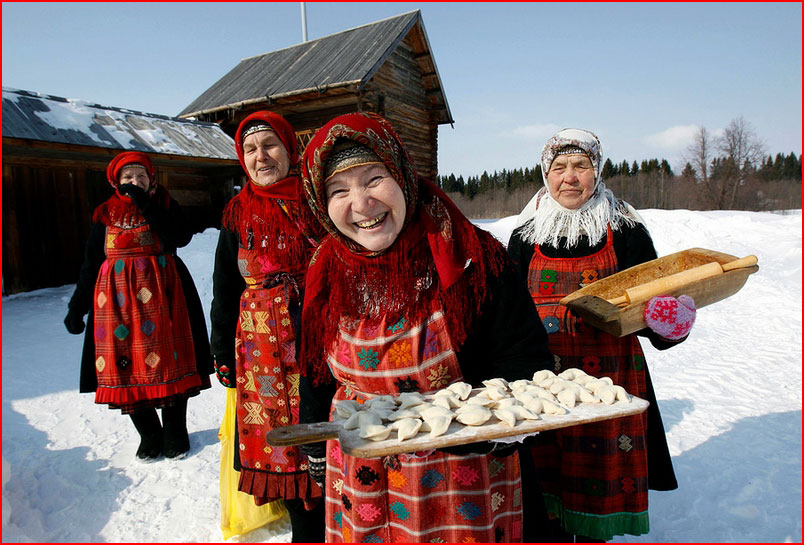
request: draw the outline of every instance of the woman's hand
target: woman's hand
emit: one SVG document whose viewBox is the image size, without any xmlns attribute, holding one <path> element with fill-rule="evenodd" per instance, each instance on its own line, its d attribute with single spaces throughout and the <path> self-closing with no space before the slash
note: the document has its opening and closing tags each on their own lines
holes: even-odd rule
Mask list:
<svg viewBox="0 0 804 545">
<path fill-rule="evenodd" d="M 693 299 L 686 295 L 681 295 L 677 298 L 670 296 L 660 296 L 652 297 L 645 306 L 644 315 L 647 326 L 662 338 L 672 340 L 680 340 L 688 335 L 695 321 L 696 309 Z"/>
</svg>

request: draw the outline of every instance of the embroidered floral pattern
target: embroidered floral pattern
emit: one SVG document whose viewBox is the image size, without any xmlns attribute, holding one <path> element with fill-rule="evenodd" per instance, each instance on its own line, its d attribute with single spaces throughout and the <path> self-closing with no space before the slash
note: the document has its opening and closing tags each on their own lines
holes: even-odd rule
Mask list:
<svg viewBox="0 0 804 545">
<path fill-rule="evenodd" d="M 403 367 L 409 365 L 412 360 L 411 345 L 410 341 L 407 340 L 394 343 L 389 351 L 389 359 L 392 364 L 397 367 Z"/>
<path fill-rule="evenodd" d="M 477 470 L 469 466 L 458 466 L 452 473 L 452 479 L 464 486 L 470 486 L 480 478 Z"/>
<path fill-rule="evenodd" d="M 372 369 L 376 369 L 379 363 L 378 353 L 371 349 L 364 349 L 366 348 L 360 350 L 357 355 L 358 357 L 360 366 L 367 370 Z"/>
<path fill-rule="evenodd" d="M 401 317 L 396 323 L 392 325 L 387 328 L 388 331 L 394 333 L 404 330 L 404 325 L 406 321 L 405 317 Z"/>
<path fill-rule="evenodd" d="M 590 375 L 597 376 L 601 371 L 601 361 L 599 357 L 595 356 L 587 356 L 582 359 L 582 367 L 585 372 Z"/>
<path fill-rule="evenodd" d="M 355 508 L 355 512 L 361 517 L 361 519 L 367 522 L 371 522 L 375 520 L 381 513 L 380 509 L 375 506 L 371 504 L 364 503 L 359 505 Z"/>
<path fill-rule="evenodd" d="M 390 486 L 397 488 L 404 488 L 407 484 L 407 479 L 402 472 L 394 470 L 388 470 L 388 481 Z"/>
<path fill-rule="evenodd" d="M 504 502 L 504 496 L 498 492 L 494 492 L 491 497 L 491 503 L 492 511 L 496 512 Z"/>
<path fill-rule="evenodd" d="M 543 324 L 547 333 L 549 334 L 558 332 L 560 329 L 560 323 L 558 318 L 554 316 L 548 316 L 543 319 Z"/>
<path fill-rule="evenodd" d="M 438 366 L 431 369 L 430 370 L 427 377 L 430 382 L 430 389 L 435 390 L 440 389 L 449 384 L 451 377 L 449 370 L 446 366 L 439 364 Z"/>
<path fill-rule="evenodd" d="M 397 501 L 390 504 L 389 507 L 390 511 L 396 515 L 400 520 L 404 521 L 410 518 L 411 514 L 407 507 L 401 502 Z"/>
<path fill-rule="evenodd" d="M 480 508 L 473 503 L 468 501 L 461 503 L 457 509 L 458 513 L 462 515 L 465 519 L 470 521 L 474 520 L 480 516 L 482 512 Z"/>
<path fill-rule="evenodd" d="M 444 480 L 444 476 L 436 470 L 431 469 L 425 472 L 420 481 L 420 485 L 426 488 L 434 488 L 440 484 Z"/>
<path fill-rule="evenodd" d="M 355 476 L 363 485 L 368 486 L 379 480 L 379 476 L 374 470 L 367 466 L 361 466 L 356 472 Z"/>
<path fill-rule="evenodd" d="M 489 477 L 493 478 L 500 474 L 504 470 L 505 466 L 501 460 L 495 458 L 491 458 L 488 465 Z"/>
</svg>

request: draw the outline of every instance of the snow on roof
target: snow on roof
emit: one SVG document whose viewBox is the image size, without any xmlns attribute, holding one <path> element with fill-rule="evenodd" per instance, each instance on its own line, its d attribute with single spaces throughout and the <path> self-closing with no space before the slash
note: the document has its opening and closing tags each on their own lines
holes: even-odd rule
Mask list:
<svg viewBox="0 0 804 545">
<path fill-rule="evenodd" d="M 237 160 L 234 142 L 217 124 L 183 119 L 113 107 L 107 107 L 77 99 L 69 99 L 22 90 L 3 87 L 2 126 L 3 137 L 17 138 L 59 143 L 195 157 Z"/>
</svg>

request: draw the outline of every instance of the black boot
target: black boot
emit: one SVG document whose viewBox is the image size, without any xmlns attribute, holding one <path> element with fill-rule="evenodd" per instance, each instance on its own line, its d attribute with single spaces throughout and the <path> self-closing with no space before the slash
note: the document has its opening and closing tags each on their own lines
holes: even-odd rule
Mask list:
<svg viewBox="0 0 804 545">
<path fill-rule="evenodd" d="M 163 444 L 162 427 L 160 423 L 158 415 L 155 409 L 143 409 L 129 414 L 141 438 L 141 441 L 136 453 L 137 458 L 146 461 L 152 461 L 159 457 L 162 453 Z"/>
<path fill-rule="evenodd" d="M 188 452 L 190 448 L 189 439 L 186 424 L 187 399 L 185 398 L 170 406 L 162 408 L 164 455 L 168 458 L 176 458 Z"/>
</svg>

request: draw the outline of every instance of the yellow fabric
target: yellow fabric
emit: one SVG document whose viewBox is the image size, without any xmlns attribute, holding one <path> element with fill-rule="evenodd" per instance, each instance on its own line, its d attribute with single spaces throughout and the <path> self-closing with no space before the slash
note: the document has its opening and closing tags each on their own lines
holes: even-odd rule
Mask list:
<svg viewBox="0 0 804 545">
<path fill-rule="evenodd" d="M 227 394 L 225 414 L 218 434 L 221 444 L 220 478 L 221 528 L 225 541 L 235 535 L 244 534 L 263 526 L 282 517 L 286 512 L 283 502 L 279 500 L 260 506 L 255 505 L 254 499 L 251 495 L 238 491 L 238 484 L 240 475 L 233 467 L 234 453 L 236 406 L 236 388 L 226 388 Z"/>
</svg>

